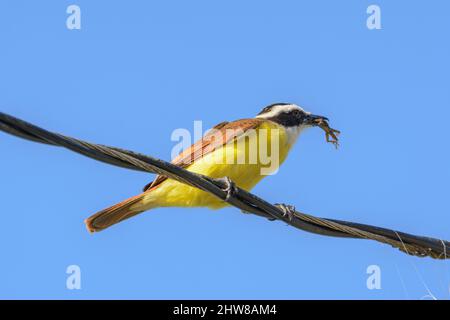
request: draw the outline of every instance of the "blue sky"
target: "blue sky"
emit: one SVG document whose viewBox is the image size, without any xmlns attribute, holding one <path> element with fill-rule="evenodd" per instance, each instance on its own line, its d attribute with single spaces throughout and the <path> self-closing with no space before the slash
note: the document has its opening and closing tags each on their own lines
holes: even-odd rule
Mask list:
<svg viewBox="0 0 450 320">
<path fill-rule="evenodd" d="M 225 120 L 254 116 L 266 104 L 283 101 L 294 102 L 315 113 L 328 116 L 334 128 L 342 130 L 340 150 L 324 142 L 323 132 L 314 128 L 303 135 L 278 173 L 266 179 L 252 191 L 270 201 L 293 204 L 300 210 L 320 216 L 362 222 L 435 237 L 450 239 L 448 189 L 450 156 L 447 123 L 450 113 L 449 64 L 450 49 L 447 1 L 232 1 L 84 1 L 68 2 L 7 1 L 0 4 L 0 89 L 0 110 L 52 130 L 90 141 L 124 147 L 168 159 L 174 143 L 169 138 L 175 128 L 193 129 L 193 120 L 202 120 L 207 127 Z M 368 241 L 335 239 L 305 233 L 279 222 L 271 222 L 228 208 L 216 212 L 205 209 L 161 209 L 150 211 L 104 232 L 89 235 L 82 221 L 91 214 L 137 193 L 153 176 L 105 165 L 58 148 L 37 144 L 0 134 L 1 261 L 0 266 L 0 298 L 59 298 L 63 299 L 98 298 L 158 298 L 377 299 L 420 299 L 430 292 L 440 299 L 450 298 L 450 263 L 410 257 L 384 245 Z M 81 7 L 81 30 L 66 29 L 66 7 L 72 3 Z M 81 290 L 66 289 L 66 267 L 77 264 L 81 269 Z M 374 3 L 380 5 L 382 30 L 368 30 L 366 8 Z M 381 270 L 381 290 L 368 290 L 366 268 L 376 264 Z"/>
</svg>

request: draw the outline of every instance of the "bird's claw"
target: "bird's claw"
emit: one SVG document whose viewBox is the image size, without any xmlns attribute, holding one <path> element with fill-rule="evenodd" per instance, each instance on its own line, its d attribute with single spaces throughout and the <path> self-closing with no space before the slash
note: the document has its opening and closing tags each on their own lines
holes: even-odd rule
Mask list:
<svg viewBox="0 0 450 320">
<path fill-rule="evenodd" d="M 225 178 L 218 179 L 225 183 L 225 187 L 223 190 L 227 193 L 225 199 L 226 202 L 233 196 L 236 194 L 237 190 L 236 184 L 228 177 L 223 177 Z"/>
<path fill-rule="evenodd" d="M 281 204 L 274 204 L 278 207 L 283 211 L 283 217 L 288 217 L 289 221 L 293 221 L 292 220 L 296 211 L 295 207 L 291 205 Z"/>
</svg>

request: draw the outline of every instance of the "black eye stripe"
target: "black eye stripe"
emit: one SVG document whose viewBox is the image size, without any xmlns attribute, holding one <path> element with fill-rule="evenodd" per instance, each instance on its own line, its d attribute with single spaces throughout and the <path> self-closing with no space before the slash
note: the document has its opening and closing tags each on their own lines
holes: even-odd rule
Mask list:
<svg viewBox="0 0 450 320">
<path fill-rule="evenodd" d="M 297 116 L 287 112 L 283 112 L 273 117 L 267 119 L 273 121 L 287 127 L 297 126 L 301 124 L 303 121 L 304 117 L 301 115 Z"/>
</svg>

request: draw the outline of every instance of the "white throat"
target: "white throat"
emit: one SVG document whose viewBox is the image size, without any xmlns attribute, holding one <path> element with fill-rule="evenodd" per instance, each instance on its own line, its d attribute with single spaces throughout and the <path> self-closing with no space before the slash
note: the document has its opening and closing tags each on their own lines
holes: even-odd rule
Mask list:
<svg viewBox="0 0 450 320">
<path fill-rule="evenodd" d="M 285 127 L 287 137 L 287 141 L 288 145 L 292 145 L 295 143 L 299 136 L 301 132 L 310 127 L 311 126 L 299 125 L 301 126 Z"/>
</svg>

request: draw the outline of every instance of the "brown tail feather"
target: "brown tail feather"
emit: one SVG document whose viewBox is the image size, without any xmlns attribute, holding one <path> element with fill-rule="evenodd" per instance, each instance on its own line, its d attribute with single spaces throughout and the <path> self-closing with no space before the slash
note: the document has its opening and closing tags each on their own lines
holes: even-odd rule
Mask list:
<svg viewBox="0 0 450 320">
<path fill-rule="evenodd" d="M 91 233 L 100 231 L 109 227 L 115 224 L 147 210 L 148 209 L 140 209 L 139 207 L 131 209 L 131 207 L 137 204 L 142 200 L 145 195 L 144 193 L 138 195 L 125 200 L 115 205 L 98 212 L 85 220 L 85 223 L 88 230 Z"/>
</svg>

